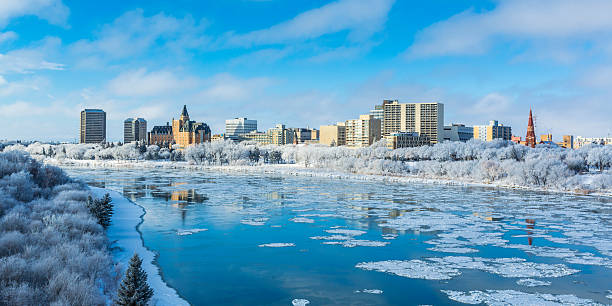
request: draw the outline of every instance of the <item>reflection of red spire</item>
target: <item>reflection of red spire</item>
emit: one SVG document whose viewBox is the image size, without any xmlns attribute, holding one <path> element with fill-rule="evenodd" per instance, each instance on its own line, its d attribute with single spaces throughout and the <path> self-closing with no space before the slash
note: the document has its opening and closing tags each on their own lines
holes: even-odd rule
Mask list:
<svg viewBox="0 0 612 306">
<path fill-rule="evenodd" d="M 526 139 L 526 145 L 531 147 L 534 148 L 536 143 L 536 140 L 534 127 L 532 114 L 532 110 L 530 109 L 528 124 Z"/>
</svg>

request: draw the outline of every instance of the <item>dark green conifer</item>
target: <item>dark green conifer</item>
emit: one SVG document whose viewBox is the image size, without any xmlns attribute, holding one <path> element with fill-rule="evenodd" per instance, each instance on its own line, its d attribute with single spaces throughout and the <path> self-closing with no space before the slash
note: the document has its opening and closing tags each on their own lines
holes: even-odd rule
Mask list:
<svg viewBox="0 0 612 306">
<path fill-rule="evenodd" d="M 147 273 L 142 268 L 142 261 L 138 254 L 134 254 L 129 263 L 129 266 L 125 276 L 123 279 L 119 289 L 117 297 L 114 302 L 116 305 L 127 306 L 142 306 L 146 305 L 153 295 L 153 291 L 147 283 Z"/>
</svg>

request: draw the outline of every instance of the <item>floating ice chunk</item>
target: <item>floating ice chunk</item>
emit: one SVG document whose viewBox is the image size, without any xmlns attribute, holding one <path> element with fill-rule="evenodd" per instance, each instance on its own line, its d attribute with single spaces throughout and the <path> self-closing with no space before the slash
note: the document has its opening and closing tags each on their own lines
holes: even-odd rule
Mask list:
<svg viewBox="0 0 612 306">
<path fill-rule="evenodd" d="M 190 235 L 200 232 L 205 231 L 207 231 L 207 229 L 201 228 L 195 228 L 197 229 L 179 230 L 177 231 L 177 235 L 181 236 Z"/>
<path fill-rule="evenodd" d="M 246 225 L 257 226 L 262 226 L 266 224 L 264 223 L 270 219 L 268 218 L 253 218 L 249 219 L 244 219 L 239 222 Z"/>
<path fill-rule="evenodd" d="M 469 253 L 474 253 L 479 251 L 476 249 L 471 248 L 454 246 L 450 246 L 438 245 L 438 246 L 427 249 L 429 250 L 437 252 L 450 253 L 464 253 L 462 254 Z"/>
<path fill-rule="evenodd" d="M 354 247 L 358 246 L 371 247 L 383 247 L 389 244 L 389 242 L 383 241 L 360 240 L 357 239 L 350 239 L 352 240 L 347 240 L 336 243 L 322 242 L 325 244 L 340 244 L 344 247 Z"/>
<path fill-rule="evenodd" d="M 311 211 L 314 209 L 310 208 L 305 208 L 307 209 L 292 209 L 293 212 L 304 212 Z"/>
<path fill-rule="evenodd" d="M 366 233 L 367 232 L 359 230 L 343 229 L 333 229 L 329 230 L 326 230 L 327 233 L 334 234 L 338 234 L 350 236 L 358 236 L 362 235 Z"/>
<path fill-rule="evenodd" d="M 332 214 L 301 214 L 300 217 L 314 217 L 329 218 L 338 217 L 338 215 Z"/>
<path fill-rule="evenodd" d="M 293 243 L 268 243 L 266 244 L 261 244 L 257 246 L 262 247 L 269 247 L 273 248 L 288 247 L 292 247 L 296 245 Z"/>
<path fill-rule="evenodd" d="M 310 303 L 308 300 L 304 299 L 296 299 L 292 300 L 292 305 L 295 306 L 305 306 Z"/>
<path fill-rule="evenodd" d="M 399 236 L 395 234 L 384 234 L 383 236 L 382 234 L 382 239 L 388 240 L 392 240 L 397 238 Z"/>
<path fill-rule="evenodd" d="M 382 294 L 383 292 L 382 290 L 378 289 L 364 289 L 362 290 L 356 290 L 355 293 L 361 293 L 378 294 Z"/>
<path fill-rule="evenodd" d="M 436 280 L 447 280 L 452 278 L 461 274 L 459 270 L 446 265 L 423 261 L 421 260 L 410 260 L 406 261 L 394 260 L 389 260 L 387 261 L 357 263 L 356 267 L 361 269 L 389 273 L 404 277 L 419 279 Z"/>
<path fill-rule="evenodd" d="M 606 295 L 606 299 L 607 298 L 612 300 L 612 290 L 608 290 L 608 293 L 610 294 Z"/>
<path fill-rule="evenodd" d="M 314 223 L 314 220 L 309 218 L 300 217 L 296 217 L 288 220 L 297 223 Z"/>
<path fill-rule="evenodd" d="M 544 286 L 548 286 L 552 283 L 548 281 L 543 281 L 532 279 L 520 279 L 515 282 L 519 285 L 530 287 Z"/>
<path fill-rule="evenodd" d="M 344 226 L 331 226 L 333 227 L 329 227 L 332 229 L 342 228 Z"/>
<path fill-rule="evenodd" d="M 528 293 L 512 290 L 494 290 L 478 291 L 478 290 L 466 292 L 449 290 L 442 290 L 450 299 L 459 302 L 469 304 L 479 304 L 484 303 L 488 305 L 553 305 L 560 304 L 583 305 L 599 305 L 592 300 L 579 298 L 573 295 L 558 295 L 535 293 Z"/>
<path fill-rule="evenodd" d="M 310 237 L 310 239 L 317 240 L 346 240 L 351 239 L 353 238 L 349 236 L 339 235 L 332 235 L 328 236 L 316 236 Z"/>
</svg>

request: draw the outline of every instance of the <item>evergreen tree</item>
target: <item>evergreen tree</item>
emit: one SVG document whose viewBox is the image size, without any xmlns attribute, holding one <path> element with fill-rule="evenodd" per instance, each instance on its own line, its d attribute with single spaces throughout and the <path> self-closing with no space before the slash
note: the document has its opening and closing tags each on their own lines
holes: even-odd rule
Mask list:
<svg viewBox="0 0 612 306">
<path fill-rule="evenodd" d="M 97 218 L 99 224 L 103 226 L 106 230 L 111 223 L 111 219 L 113 212 L 113 207 L 112 200 L 108 193 L 101 199 L 94 199 L 90 196 L 88 197 L 87 206 L 92 214 Z"/>
<path fill-rule="evenodd" d="M 123 305 L 135 306 L 146 305 L 153 295 L 153 291 L 147 283 L 147 273 L 141 268 L 142 261 L 138 254 L 134 254 L 129 263 L 128 269 L 118 291 L 118 295 L 114 302 L 117 305 L 125 306 Z"/>
</svg>

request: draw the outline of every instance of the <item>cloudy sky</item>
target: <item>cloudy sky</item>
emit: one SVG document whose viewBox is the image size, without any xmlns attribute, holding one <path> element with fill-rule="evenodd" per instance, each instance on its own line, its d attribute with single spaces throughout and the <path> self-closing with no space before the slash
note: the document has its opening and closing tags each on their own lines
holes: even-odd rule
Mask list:
<svg viewBox="0 0 612 306">
<path fill-rule="evenodd" d="M 82 108 L 102 108 L 107 111 L 109 140 L 122 140 L 122 119 L 133 116 L 146 117 L 150 126 L 163 124 L 179 114 L 183 104 L 187 104 L 192 119 L 207 122 L 216 134 L 223 132 L 225 119 L 241 116 L 258 119 L 260 131 L 279 123 L 297 127 L 313 127 L 353 118 L 366 113 L 383 99 L 398 99 L 403 102 L 439 101 L 445 104 L 445 123 L 483 124 L 493 119 L 512 126 L 515 134 L 524 136 L 529 108 L 533 108 L 537 117 L 537 134 L 551 132 L 557 139 L 562 135 L 607 136 L 612 130 L 612 0 L 471 1 L 347 0 L 330 1 L 310 0 L 139 1 L 1 0 L 0 10 L 0 139 L 28 139 L 72 141 L 77 140 L 79 113 Z"/>
</svg>

